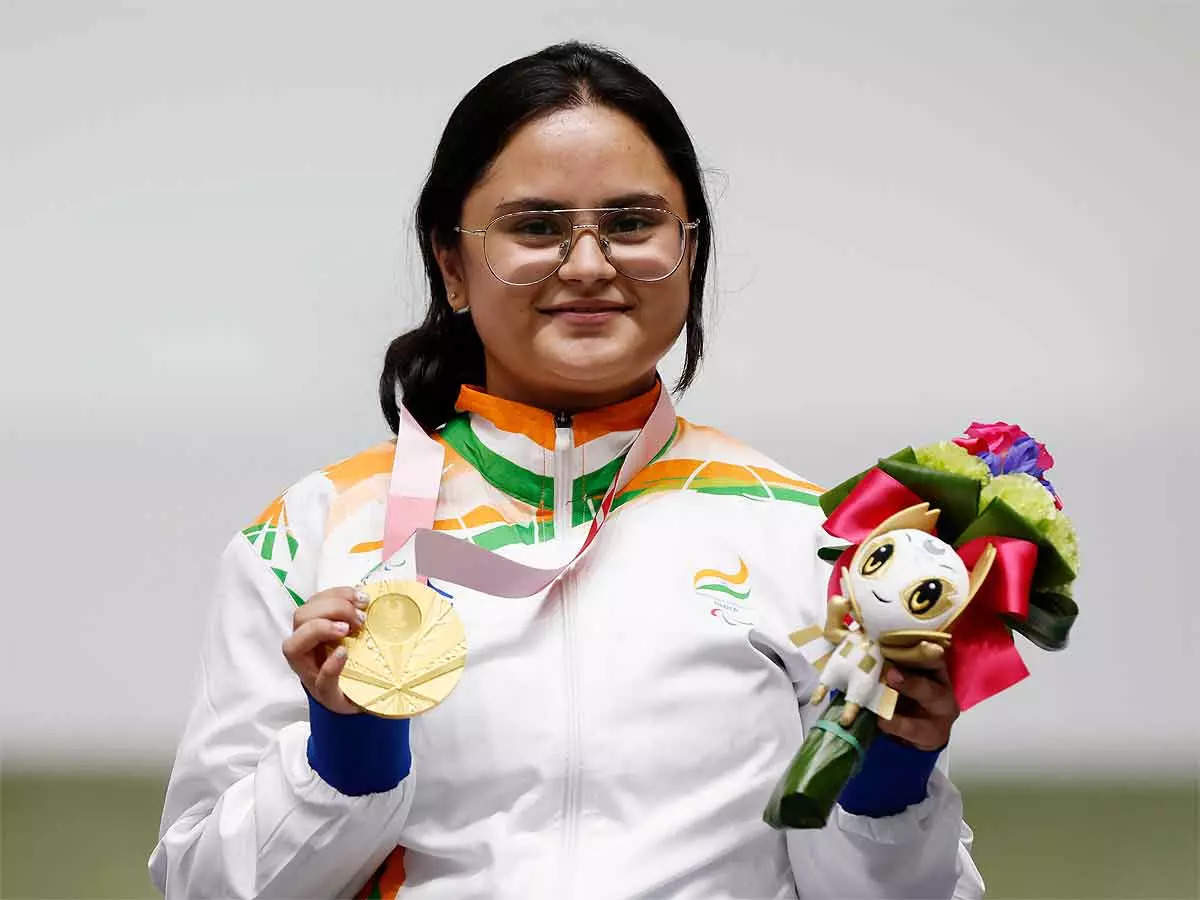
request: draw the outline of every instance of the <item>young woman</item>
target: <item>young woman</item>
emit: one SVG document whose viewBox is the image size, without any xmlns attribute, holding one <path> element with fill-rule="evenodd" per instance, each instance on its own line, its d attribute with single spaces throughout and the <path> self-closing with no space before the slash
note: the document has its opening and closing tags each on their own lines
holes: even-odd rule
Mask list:
<svg viewBox="0 0 1200 900">
<path fill-rule="evenodd" d="M 819 710 L 804 705 L 817 677 L 788 636 L 824 620 L 826 567 L 818 562 L 819 489 L 722 433 L 675 417 L 656 367 L 683 330 L 688 354 L 677 392 L 693 380 L 703 349 L 702 304 L 712 227 L 693 144 L 670 102 L 647 77 L 615 53 L 572 42 L 511 62 L 485 77 L 454 109 L 437 149 L 415 218 L 432 296 L 423 324 L 391 342 L 380 383 L 383 412 L 394 431 L 404 432 L 396 395 L 443 452 L 432 527 L 512 560 L 563 573 L 530 597 L 501 596 L 445 578 L 429 583 L 452 598 L 470 648 L 461 682 L 445 702 L 415 719 L 385 719 L 364 713 L 338 688 L 345 655 L 334 648 L 363 618 L 354 585 L 382 558 L 396 480 L 407 478 L 406 440 L 387 441 L 308 476 L 284 492 L 226 548 L 202 653 L 201 686 L 172 773 L 150 874 L 170 896 L 389 897 L 969 897 L 983 894 L 957 792 L 935 763 L 958 711 L 944 669 L 906 672 L 896 680 L 905 700 L 821 831 L 777 832 L 762 822 L 764 803 Z M 621 474 L 625 456 L 645 445 L 667 415 L 644 466 Z"/>
</svg>

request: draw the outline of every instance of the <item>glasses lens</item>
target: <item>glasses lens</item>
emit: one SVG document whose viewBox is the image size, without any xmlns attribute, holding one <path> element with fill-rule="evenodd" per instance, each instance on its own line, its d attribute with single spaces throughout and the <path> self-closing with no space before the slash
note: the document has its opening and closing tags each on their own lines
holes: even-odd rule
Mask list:
<svg viewBox="0 0 1200 900">
<path fill-rule="evenodd" d="M 558 267 L 570 245 L 573 228 L 571 219 L 565 214 L 543 211 L 510 213 L 495 220 L 487 230 L 484 242 L 484 254 L 493 273 L 503 281 L 516 285 L 534 284 L 547 277 Z M 602 245 L 610 262 L 622 274 L 633 279 L 651 281 L 664 278 L 676 269 L 684 254 L 685 232 L 681 220 L 669 212 L 651 208 L 629 208 L 604 213 L 598 223 Z"/>
<path fill-rule="evenodd" d="M 549 275 L 559 263 L 570 241 L 571 223 L 564 215 L 540 211 L 514 213 L 500 217 L 491 224 L 485 235 L 484 250 L 488 263 L 495 275 L 506 282 L 519 285 L 536 283 Z"/>
<path fill-rule="evenodd" d="M 601 235 L 607 241 L 609 258 L 616 269 L 628 277 L 640 280 L 655 280 L 663 278 L 675 270 L 682 258 L 684 246 L 684 231 L 681 221 L 671 213 L 655 209 L 625 209 L 606 214 L 601 224 Z"/>
</svg>

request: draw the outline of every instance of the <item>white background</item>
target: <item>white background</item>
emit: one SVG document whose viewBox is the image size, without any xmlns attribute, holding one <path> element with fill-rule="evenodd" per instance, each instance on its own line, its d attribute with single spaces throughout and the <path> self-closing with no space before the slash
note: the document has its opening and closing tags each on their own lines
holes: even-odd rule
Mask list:
<svg viewBox="0 0 1200 900">
<path fill-rule="evenodd" d="M 1016 421 L 1048 445 L 1059 461 L 1051 475 L 1083 537 L 1082 613 L 1067 651 L 1051 656 L 1023 643 L 1032 678 L 964 714 L 953 731 L 955 771 L 1192 771 L 1197 747 L 1196 589 L 1197 299 L 1198 5 L 1181 3 L 924 3 L 802 4 L 522 3 L 29 3 L 0 6 L 0 297 L 3 301 L 4 635 L 3 749 L 6 766 L 168 766 L 189 705 L 205 605 L 222 546 L 289 483 L 391 435 L 378 408 L 376 384 L 386 343 L 417 320 L 426 291 L 411 232 L 412 208 L 445 120 L 461 96 L 493 67 L 564 38 L 597 40 L 626 54 L 664 88 L 692 133 L 708 175 L 717 235 L 714 313 L 703 375 L 679 406 L 690 419 L 718 425 L 815 481 L 832 484 L 900 446 L 954 436 L 972 419 Z"/>
</svg>

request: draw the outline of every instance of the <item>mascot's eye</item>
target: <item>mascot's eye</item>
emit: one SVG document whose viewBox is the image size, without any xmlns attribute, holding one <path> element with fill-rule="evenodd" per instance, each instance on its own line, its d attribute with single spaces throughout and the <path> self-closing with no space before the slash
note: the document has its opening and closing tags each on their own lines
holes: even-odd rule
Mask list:
<svg viewBox="0 0 1200 900">
<path fill-rule="evenodd" d="M 942 579 L 927 579 L 920 582 L 911 589 L 906 600 L 909 610 L 916 615 L 920 615 L 932 609 L 942 597 L 946 587 Z"/>
<path fill-rule="evenodd" d="M 862 563 L 860 571 L 863 576 L 869 576 L 877 574 L 891 559 L 894 553 L 894 543 L 889 540 L 873 550 Z"/>
</svg>

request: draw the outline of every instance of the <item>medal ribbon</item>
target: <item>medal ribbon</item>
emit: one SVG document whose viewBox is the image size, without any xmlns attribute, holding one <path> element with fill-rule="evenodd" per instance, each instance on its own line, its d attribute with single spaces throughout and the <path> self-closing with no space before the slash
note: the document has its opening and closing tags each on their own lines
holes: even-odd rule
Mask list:
<svg viewBox="0 0 1200 900">
<path fill-rule="evenodd" d="M 431 530 L 444 462 L 444 447 L 426 433 L 403 405 L 398 403 L 400 418 L 385 518 L 383 558 L 390 568 L 403 567 L 410 558 L 417 577 L 423 582 L 432 577 L 500 597 L 529 597 L 553 582 L 589 548 L 607 519 L 616 495 L 649 463 L 671 437 L 677 417 L 668 392 L 660 379 L 657 403 L 628 451 L 618 473 L 602 499 L 583 545 L 571 560 L 559 568 L 545 569 L 528 566 L 449 534 Z"/>
<path fill-rule="evenodd" d="M 430 437 L 402 403 L 398 403 L 399 422 L 385 515 L 383 559 L 388 560 L 409 540 L 418 529 L 432 527 L 444 461 L 443 446 Z M 426 584 L 426 577 L 418 573 L 417 579 Z"/>
</svg>

